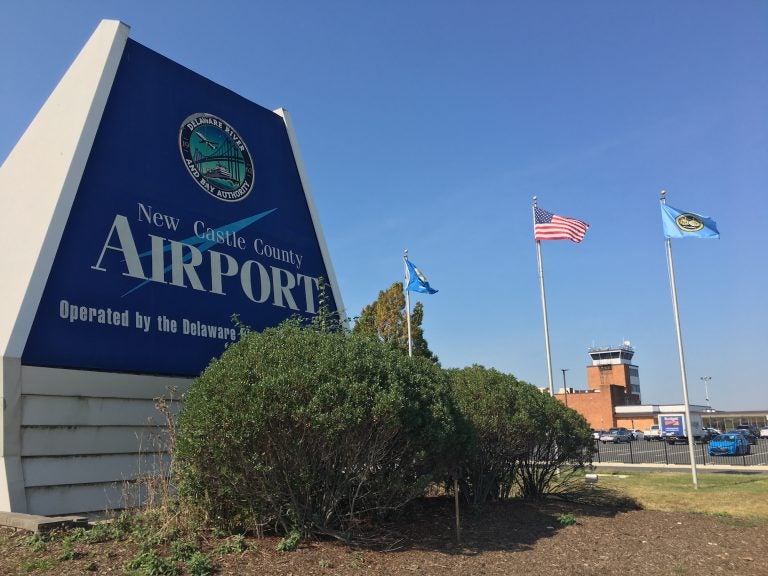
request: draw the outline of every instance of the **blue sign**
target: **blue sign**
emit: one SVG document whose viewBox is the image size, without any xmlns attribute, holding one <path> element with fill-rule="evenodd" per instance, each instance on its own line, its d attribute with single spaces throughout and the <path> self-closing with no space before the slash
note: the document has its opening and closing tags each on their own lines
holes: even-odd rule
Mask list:
<svg viewBox="0 0 768 576">
<path fill-rule="evenodd" d="M 683 436 L 685 435 L 684 422 L 684 417 L 681 415 L 661 415 L 661 427 L 662 435 L 670 435 Z"/>
<path fill-rule="evenodd" d="M 28 365 L 188 376 L 195 376 L 239 336 L 232 315 L 257 331 L 296 315 L 309 318 L 317 312 L 319 278 L 329 279 L 283 118 L 128 39 L 109 98 L 22 357 L 22 363 Z M 330 309 L 337 310 L 329 290 Z"/>
</svg>

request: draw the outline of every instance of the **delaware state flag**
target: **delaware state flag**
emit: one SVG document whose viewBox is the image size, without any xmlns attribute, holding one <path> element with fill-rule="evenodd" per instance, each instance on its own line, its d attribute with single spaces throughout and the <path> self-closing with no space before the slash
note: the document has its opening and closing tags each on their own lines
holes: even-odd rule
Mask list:
<svg viewBox="0 0 768 576">
<path fill-rule="evenodd" d="M 438 292 L 438 290 L 432 288 L 429 284 L 426 278 L 422 273 L 411 261 L 406 258 L 405 260 L 407 268 L 407 290 L 415 292 L 433 294 Z"/>
</svg>

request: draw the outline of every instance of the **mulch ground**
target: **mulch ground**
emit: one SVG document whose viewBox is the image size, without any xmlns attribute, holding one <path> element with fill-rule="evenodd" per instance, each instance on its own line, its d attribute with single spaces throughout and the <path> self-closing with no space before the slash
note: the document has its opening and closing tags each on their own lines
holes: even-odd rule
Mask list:
<svg viewBox="0 0 768 576">
<path fill-rule="evenodd" d="M 626 574 L 632 576 L 728 574 L 768 576 L 768 524 L 726 517 L 634 510 L 617 510 L 559 502 L 532 504 L 514 501 L 488 505 L 479 513 L 463 512 L 461 542 L 457 543 L 451 499 L 431 498 L 418 502 L 400 522 L 384 528 L 385 540 L 369 541 L 367 545 L 351 547 L 336 540 L 304 541 L 295 552 L 277 552 L 278 537 L 248 538 L 245 552 L 213 557 L 218 575 L 310 575 L 516 575 L 537 576 Z M 45 552 L 35 552 L 28 542 L 30 534 L 0 527 L 0 575 L 29 574 L 124 574 L 124 564 L 138 553 L 137 545 L 128 541 L 75 545 L 75 559 L 55 560 L 61 556 L 61 541 L 47 542 Z M 558 519 L 564 514 L 572 514 L 577 523 L 567 526 Z M 207 541 L 203 549 L 210 552 L 223 541 Z"/>
</svg>

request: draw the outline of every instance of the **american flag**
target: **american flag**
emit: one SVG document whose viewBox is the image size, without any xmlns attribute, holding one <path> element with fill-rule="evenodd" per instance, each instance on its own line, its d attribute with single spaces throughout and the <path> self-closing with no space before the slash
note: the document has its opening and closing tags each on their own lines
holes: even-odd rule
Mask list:
<svg viewBox="0 0 768 576">
<path fill-rule="evenodd" d="M 534 235 L 535 240 L 553 240 L 568 239 L 578 244 L 584 237 L 590 225 L 580 220 L 556 215 L 546 211 L 536 206 L 534 209 L 535 214 Z"/>
</svg>

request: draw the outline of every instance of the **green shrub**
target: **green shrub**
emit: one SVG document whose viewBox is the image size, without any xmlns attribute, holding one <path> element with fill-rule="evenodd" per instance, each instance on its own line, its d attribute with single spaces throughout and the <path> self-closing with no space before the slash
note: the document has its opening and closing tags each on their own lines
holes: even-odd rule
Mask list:
<svg viewBox="0 0 768 576">
<path fill-rule="evenodd" d="M 519 413 L 516 418 L 519 433 L 525 442 L 523 453 L 517 464 L 515 479 L 519 493 L 523 498 L 538 499 L 553 493 L 567 493 L 581 487 L 580 471 L 591 464 L 594 444 L 589 425 L 583 416 L 549 395 L 533 387 L 525 390 Z"/>
<path fill-rule="evenodd" d="M 186 561 L 195 555 L 195 553 L 199 552 L 199 548 L 196 543 L 185 540 L 173 540 L 171 543 L 172 558 L 177 561 Z"/>
<path fill-rule="evenodd" d="M 178 576 L 179 570 L 175 562 L 171 559 L 160 556 L 153 550 L 148 550 L 142 552 L 126 563 L 125 567 L 129 574 L 137 575 L 156 576 Z"/>
<path fill-rule="evenodd" d="M 190 576 L 208 576 L 215 573 L 212 560 L 209 556 L 200 551 L 196 551 L 186 562 L 187 571 Z"/>
<path fill-rule="evenodd" d="M 452 404 L 445 373 L 431 362 L 406 356 L 371 339 L 343 332 L 330 332 L 289 322 L 261 333 L 247 332 L 192 384 L 179 417 L 174 472 L 183 501 L 220 525 L 232 528 L 272 525 L 286 535 L 296 529 L 302 534 L 346 529 L 362 515 L 398 508 L 422 492 L 429 481 L 450 461 L 446 451 L 456 427 L 456 413 Z"/>
<path fill-rule="evenodd" d="M 57 559 L 61 561 L 65 561 L 74 560 L 77 556 L 77 552 L 75 551 L 73 539 L 65 538 L 62 543 L 62 549 Z"/>
<path fill-rule="evenodd" d="M 471 427 L 469 435 L 471 443 L 462 460 L 462 493 L 476 505 L 490 499 L 507 498 L 513 493 L 528 498 L 539 498 L 548 493 L 562 491 L 567 487 L 573 472 L 590 462 L 593 444 L 589 427 L 584 418 L 558 401 L 529 384 L 519 381 L 513 376 L 475 365 L 469 368 L 448 370 L 456 404 Z"/>
<path fill-rule="evenodd" d="M 471 442 L 463 459 L 461 493 L 476 505 L 491 499 L 501 499 L 509 497 L 514 484 L 515 468 L 517 461 L 524 449 L 525 441 L 520 435 L 516 420 L 520 406 L 523 386 L 530 386 L 521 383 L 513 376 L 477 365 L 465 368 L 448 370 L 456 404 L 470 425 L 469 437 Z"/>
<path fill-rule="evenodd" d="M 237 534 L 230 538 L 230 540 L 214 548 L 212 553 L 219 556 L 236 553 L 244 552 L 248 546 L 243 535 Z"/>
<path fill-rule="evenodd" d="M 105 542 L 121 538 L 125 535 L 121 528 L 116 524 L 109 522 L 102 522 L 93 524 L 86 528 L 82 527 L 77 527 L 70 530 L 66 537 L 73 542 L 80 542 L 88 544 L 93 544 Z"/>
<path fill-rule="evenodd" d="M 569 512 L 565 514 L 560 514 L 558 517 L 558 522 L 563 526 L 568 526 L 576 524 L 577 521 L 575 516 Z"/>
<path fill-rule="evenodd" d="M 47 547 L 45 537 L 39 533 L 35 533 L 29 537 L 25 540 L 32 550 L 34 552 L 38 553 L 45 552 Z"/>
<path fill-rule="evenodd" d="M 292 551 L 296 550 L 301 540 L 301 533 L 297 530 L 293 530 L 290 534 L 286 535 L 278 544 L 276 549 L 283 552 Z"/>
</svg>

